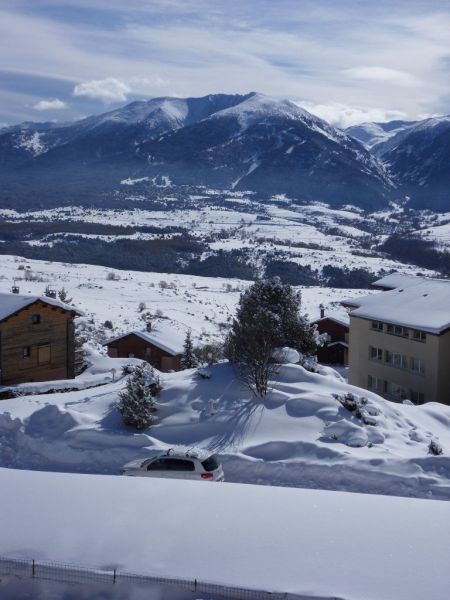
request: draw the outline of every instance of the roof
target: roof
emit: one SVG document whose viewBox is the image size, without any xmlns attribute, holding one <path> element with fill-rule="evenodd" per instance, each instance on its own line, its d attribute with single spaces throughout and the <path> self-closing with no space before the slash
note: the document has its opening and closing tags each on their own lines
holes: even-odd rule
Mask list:
<svg viewBox="0 0 450 600">
<path fill-rule="evenodd" d="M 334 322 L 347 328 L 349 327 L 349 318 L 347 314 L 341 314 L 337 315 L 324 315 L 326 316 L 320 318 L 313 321 L 313 325 L 314 324 L 328 320 L 334 321 Z"/>
<path fill-rule="evenodd" d="M 372 283 L 370 287 L 378 288 L 382 288 L 388 290 L 394 289 L 399 287 L 403 287 L 408 285 L 415 284 L 419 278 L 418 276 L 411 275 L 395 272 L 397 273 L 392 273 Z"/>
<path fill-rule="evenodd" d="M 347 306 L 351 302 L 356 308 L 349 313 L 352 318 L 353 316 L 381 321 L 421 330 L 431 333 L 438 334 L 450 328 L 450 280 L 429 279 L 416 277 L 414 281 L 408 280 L 404 286 L 388 291 L 373 294 L 344 302 Z"/>
<path fill-rule="evenodd" d="M 73 307 L 58 300 L 44 296 L 23 295 L 10 293 L 0 293 L 0 321 L 1 321 L 13 315 L 27 307 L 39 301 L 49 305 L 54 306 L 73 313 L 81 317 L 84 313 Z"/>
<path fill-rule="evenodd" d="M 104 345 L 109 345 L 130 335 L 135 335 L 164 351 L 174 356 L 178 355 L 183 353 L 185 337 L 177 331 L 171 328 L 158 325 L 150 332 L 134 330 L 123 334 L 107 341 Z"/>
<path fill-rule="evenodd" d="M 346 348 L 350 347 L 349 346 L 348 343 L 347 343 L 343 341 L 334 341 L 336 342 L 331 342 L 326 344 L 326 347 L 333 347 L 337 345 L 342 346 Z"/>
</svg>

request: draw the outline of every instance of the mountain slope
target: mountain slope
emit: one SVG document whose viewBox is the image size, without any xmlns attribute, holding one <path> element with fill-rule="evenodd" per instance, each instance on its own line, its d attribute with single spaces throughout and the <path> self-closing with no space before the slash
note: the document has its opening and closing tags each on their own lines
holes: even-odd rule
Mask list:
<svg viewBox="0 0 450 600">
<path fill-rule="evenodd" d="M 406 135 L 398 134 L 389 141 L 389 145 L 384 147 L 382 154 L 383 161 L 387 164 L 392 175 L 398 183 L 402 192 L 410 197 L 410 206 L 417 208 L 429 208 L 433 210 L 450 210 L 450 116 L 426 119 L 408 130 Z"/>
<path fill-rule="evenodd" d="M 398 134 L 407 131 L 417 123 L 413 121 L 408 121 L 396 120 L 383 123 L 379 122 L 368 122 L 346 128 L 345 132 L 350 136 L 362 143 L 366 148 L 373 151 L 377 154 L 376 150 L 378 146 L 386 142 Z"/>
<path fill-rule="evenodd" d="M 149 177 L 168 176 L 177 185 L 205 185 L 233 189 L 246 189 L 262 194 L 284 193 L 302 201 L 319 200 L 337 205 L 351 203 L 373 210 L 387 203 L 391 184 L 380 162 L 355 140 L 290 102 L 272 99 L 260 94 L 252 93 L 244 96 L 221 94 L 189 99 L 159 98 L 144 102 L 135 102 L 117 110 L 69 124 L 55 125 L 28 124 L 7 129 L 0 135 L 1 205 L 11 207 L 29 207 L 29 197 L 39 206 L 78 202 L 92 204 L 108 202 L 106 197 L 119 188 L 120 181 L 128 177 Z"/>
</svg>

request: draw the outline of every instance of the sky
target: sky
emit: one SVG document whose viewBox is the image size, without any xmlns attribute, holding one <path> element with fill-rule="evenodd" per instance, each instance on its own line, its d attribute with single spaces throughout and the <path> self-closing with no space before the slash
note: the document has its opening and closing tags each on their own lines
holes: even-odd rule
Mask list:
<svg viewBox="0 0 450 600">
<path fill-rule="evenodd" d="M 254 91 L 293 101 L 337 126 L 344 127 L 367 121 L 410 120 L 450 113 L 450 0 L 0 0 L 0 126 L 26 121 L 68 121 L 111 110 L 132 101 L 161 96 L 201 96 L 213 93 L 246 93 Z"/>
</svg>

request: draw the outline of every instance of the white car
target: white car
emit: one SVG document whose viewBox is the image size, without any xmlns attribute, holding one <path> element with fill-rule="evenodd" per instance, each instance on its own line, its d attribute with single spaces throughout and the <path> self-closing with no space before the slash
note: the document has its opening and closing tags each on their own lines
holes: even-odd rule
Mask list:
<svg viewBox="0 0 450 600">
<path fill-rule="evenodd" d="M 139 459 L 129 462 L 121 469 L 120 474 L 127 476 L 154 477 L 163 477 L 193 480 L 220 481 L 224 481 L 224 474 L 222 466 L 216 456 L 194 451 L 180 452 L 171 450 L 148 459 Z"/>
</svg>

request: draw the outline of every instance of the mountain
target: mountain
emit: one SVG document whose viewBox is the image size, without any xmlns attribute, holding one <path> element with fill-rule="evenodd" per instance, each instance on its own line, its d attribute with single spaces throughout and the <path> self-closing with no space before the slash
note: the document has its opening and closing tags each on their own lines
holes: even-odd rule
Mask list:
<svg viewBox="0 0 450 600">
<path fill-rule="evenodd" d="M 375 151 L 378 146 L 386 142 L 398 134 L 407 131 L 417 123 L 415 121 L 411 121 L 393 120 L 395 121 L 383 122 L 368 122 L 346 128 L 345 132 L 349 135 L 363 144 L 369 150 Z"/>
<path fill-rule="evenodd" d="M 405 132 L 401 132 L 391 138 L 389 142 L 379 147 L 378 152 L 382 158 L 403 194 L 410 197 L 409 205 L 414 208 L 427 208 L 445 211 L 450 210 L 450 116 L 431 118 L 417 123 Z"/>
<path fill-rule="evenodd" d="M 0 131 L 1 206 L 28 208 L 31 197 L 34 206 L 79 203 L 95 204 L 108 202 L 108 196 L 120 189 L 120 181 L 129 178 L 153 178 L 168 177 L 176 185 L 203 185 L 231 189 L 245 189 L 261 194 L 287 194 L 301 201 L 319 200 L 337 205 L 352 203 L 365 208 L 375 209 L 387 203 L 391 184 L 381 163 L 356 140 L 287 100 L 277 100 L 255 93 L 244 95 L 212 95 L 201 98 L 157 98 L 147 101 L 135 102 L 116 110 L 68 124 L 25 124 Z"/>
</svg>

